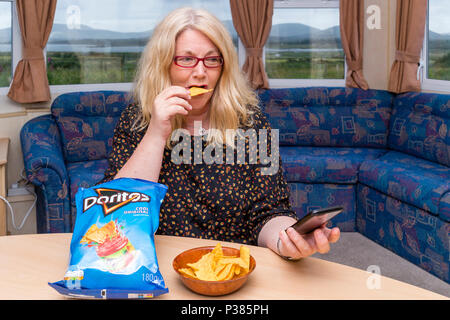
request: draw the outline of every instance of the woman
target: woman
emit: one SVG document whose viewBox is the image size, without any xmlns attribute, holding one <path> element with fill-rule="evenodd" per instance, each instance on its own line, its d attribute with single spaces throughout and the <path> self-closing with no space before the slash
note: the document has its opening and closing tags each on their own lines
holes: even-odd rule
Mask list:
<svg viewBox="0 0 450 320">
<path fill-rule="evenodd" d="M 271 142 L 270 126 L 258 107 L 258 99 L 239 70 L 237 55 L 230 36 L 219 20 L 204 10 L 181 8 L 170 13 L 156 28 L 141 57 L 135 83 L 134 102 L 124 110 L 114 133 L 113 148 L 103 182 L 123 177 L 138 178 L 158 182 L 168 186 L 168 191 L 161 207 L 158 233 L 246 243 L 268 247 L 284 258 L 297 259 L 311 255 L 317 251 L 323 253 L 329 250 L 329 243 L 336 242 L 340 236 L 338 228 L 330 229 L 323 227 L 303 237 L 290 227 L 297 219 L 289 204 L 289 192 L 280 166 L 275 174 L 262 174 L 261 153 L 258 154 L 258 163 L 251 163 L 250 143 L 237 147 L 235 143 L 241 135 L 239 130 L 267 130 L 267 141 L 258 141 L 258 145 Z M 214 146 L 214 159 L 219 160 L 230 154 L 235 156 L 244 150 L 246 163 L 236 161 L 205 163 L 204 156 L 208 147 Z M 181 136 L 187 148 L 183 148 L 183 161 L 174 161 L 176 141 L 173 136 Z M 189 89 L 192 85 L 209 91 L 201 95 L 191 97 Z M 191 154 L 201 149 L 200 157 Z M 183 132 L 188 135 L 173 134 Z"/>
</svg>

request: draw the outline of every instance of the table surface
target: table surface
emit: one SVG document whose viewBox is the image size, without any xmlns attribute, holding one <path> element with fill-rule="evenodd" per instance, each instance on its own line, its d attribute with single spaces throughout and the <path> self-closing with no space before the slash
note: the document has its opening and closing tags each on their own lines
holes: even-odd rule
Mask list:
<svg viewBox="0 0 450 320">
<path fill-rule="evenodd" d="M 447 299 L 449 298 L 415 286 L 382 276 L 375 282 L 370 282 L 374 275 L 366 271 L 316 258 L 309 257 L 296 262 L 285 261 L 269 249 L 249 245 L 251 255 L 256 259 L 256 267 L 245 285 L 239 291 L 220 297 L 209 297 L 194 293 L 184 286 L 172 266 L 173 259 L 184 250 L 207 245 L 215 245 L 218 241 L 157 235 L 155 239 L 155 243 L 160 270 L 170 292 L 154 299 L 210 299 L 283 300 L 360 299 Z M 47 284 L 61 280 L 65 274 L 69 259 L 69 247 L 72 234 L 64 233 L 62 234 L 38 234 L 0 237 L 0 299 L 66 299 Z M 221 242 L 222 246 L 239 248 L 240 244 L 235 243 Z M 374 289 L 371 284 L 379 283 Z"/>
</svg>

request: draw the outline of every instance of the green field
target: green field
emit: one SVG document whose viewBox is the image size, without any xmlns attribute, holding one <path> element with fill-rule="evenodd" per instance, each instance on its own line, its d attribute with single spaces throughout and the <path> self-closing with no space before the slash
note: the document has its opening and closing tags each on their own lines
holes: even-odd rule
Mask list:
<svg viewBox="0 0 450 320">
<path fill-rule="evenodd" d="M 133 82 L 135 70 L 140 53 L 110 53 L 106 54 L 100 53 L 47 52 L 47 70 L 50 85 L 108 83 Z M 282 51 L 267 51 L 265 57 L 266 71 L 270 79 L 343 79 L 345 75 L 344 60 L 344 55 L 342 51 L 322 51 L 304 52 Z M 428 79 L 450 80 L 450 43 L 437 43 L 430 43 L 429 52 Z M 0 53 L 0 88 L 9 86 L 11 79 L 11 55 L 7 53 Z"/>
<path fill-rule="evenodd" d="M 266 53 L 266 71 L 270 79 L 344 79 L 345 68 L 344 65 L 344 54 L 340 52 L 288 52 Z"/>
<path fill-rule="evenodd" d="M 445 80 L 450 80 L 450 40 L 434 40 L 429 42 L 428 51 L 428 79 Z"/>
<path fill-rule="evenodd" d="M 48 64 L 47 66 L 49 83 L 53 85 L 64 84 L 76 84 L 130 82 L 133 81 L 135 69 L 140 55 L 136 53 L 92 54 L 87 55 L 85 54 L 48 52 L 47 56 Z M 283 78 L 300 79 L 344 79 L 344 58 L 341 52 L 300 53 L 284 52 L 280 54 L 266 54 L 266 70 L 270 78 L 276 79 Z"/>
<path fill-rule="evenodd" d="M 0 53 L 0 87 L 7 87 L 10 85 L 11 79 L 11 67 L 12 63 L 11 58 L 11 54 L 9 53 Z"/>
<path fill-rule="evenodd" d="M 445 80 L 450 80 L 450 50 L 442 50 L 438 49 L 434 50 L 430 49 L 429 52 L 428 79 Z"/>
<path fill-rule="evenodd" d="M 140 54 L 141 53 L 111 53 L 107 54 L 97 53 L 86 54 L 54 52 L 47 52 L 47 72 L 50 85 L 75 84 L 110 83 L 133 82 L 135 70 Z"/>
</svg>

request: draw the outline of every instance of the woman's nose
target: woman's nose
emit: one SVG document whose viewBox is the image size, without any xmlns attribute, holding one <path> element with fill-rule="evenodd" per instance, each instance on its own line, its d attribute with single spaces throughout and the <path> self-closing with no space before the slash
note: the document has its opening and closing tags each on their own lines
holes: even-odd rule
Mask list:
<svg viewBox="0 0 450 320">
<path fill-rule="evenodd" d="M 199 62 L 193 69 L 193 74 L 197 76 L 205 76 L 207 72 L 207 70 L 203 63 L 203 61 L 199 61 Z"/>
</svg>

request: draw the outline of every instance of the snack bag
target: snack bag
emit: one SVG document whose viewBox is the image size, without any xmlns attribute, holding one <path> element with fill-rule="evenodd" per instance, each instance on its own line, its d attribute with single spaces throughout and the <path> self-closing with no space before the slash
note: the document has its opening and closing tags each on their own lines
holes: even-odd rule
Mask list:
<svg viewBox="0 0 450 320">
<path fill-rule="evenodd" d="M 89 188 L 80 188 L 76 195 L 77 216 L 70 247 L 70 262 L 64 280 L 48 284 L 59 292 L 66 295 L 100 298 L 147 298 L 169 292 L 159 270 L 154 241 L 154 236 L 159 224 L 159 209 L 168 188 L 164 185 L 139 179 L 121 178 Z"/>
</svg>

